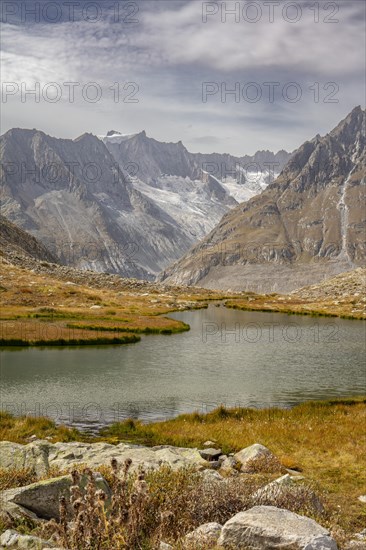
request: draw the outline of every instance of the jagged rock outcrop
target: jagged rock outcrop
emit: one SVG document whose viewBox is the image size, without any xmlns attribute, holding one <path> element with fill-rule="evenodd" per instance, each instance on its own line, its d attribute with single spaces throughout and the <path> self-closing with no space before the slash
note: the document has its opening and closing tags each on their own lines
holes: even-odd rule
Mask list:
<svg viewBox="0 0 366 550">
<path fill-rule="evenodd" d="M 177 143 L 168 143 L 160 142 L 147 136 L 145 131 L 132 135 L 123 135 L 118 132 L 109 131 L 107 136 L 101 138 L 115 159 L 121 166 L 135 174 L 137 178 L 147 183 L 151 183 L 162 175 L 173 175 L 183 177 L 188 177 L 192 180 L 199 179 L 201 175 L 200 171 L 193 158 L 181 141 Z"/>
<path fill-rule="evenodd" d="M 70 475 L 66 475 L 39 481 L 25 486 L 7 490 L 3 492 L 2 497 L 5 509 L 15 505 L 19 506 L 19 513 L 24 510 L 29 511 L 37 516 L 37 518 L 46 519 L 54 518 L 59 520 L 60 506 L 60 496 L 66 497 L 68 513 L 71 515 L 70 497 L 70 489 L 73 484 L 72 479 Z M 98 472 L 93 472 L 92 476 L 96 487 L 104 492 L 109 501 L 112 495 L 111 490 L 103 476 Z M 80 481 L 80 486 L 85 490 L 88 480 L 87 474 L 82 474 Z"/>
<path fill-rule="evenodd" d="M 365 111 L 358 106 L 325 137 L 318 136 L 304 144 L 294 153 L 276 181 L 261 194 L 229 212 L 209 235 L 183 257 L 160 275 L 160 280 L 165 280 L 171 284 L 188 284 L 219 289 L 252 290 L 261 292 L 288 291 L 365 264 L 365 238 L 366 216 L 364 207 L 365 201 L 366 148 L 365 125 Z"/>
</svg>

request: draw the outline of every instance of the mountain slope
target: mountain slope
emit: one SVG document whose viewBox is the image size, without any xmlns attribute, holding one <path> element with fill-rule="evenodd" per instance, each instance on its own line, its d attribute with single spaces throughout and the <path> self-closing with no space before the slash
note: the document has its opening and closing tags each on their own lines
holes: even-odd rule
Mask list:
<svg viewBox="0 0 366 550">
<path fill-rule="evenodd" d="M 35 130 L 12 129 L 0 138 L 0 156 L 2 165 L 1 184 L 1 212 L 18 226 L 29 232 L 47 247 L 61 263 L 81 268 L 118 273 L 123 276 L 151 279 L 168 264 L 180 257 L 196 242 L 206 235 L 236 202 L 217 181 L 193 181 L 188 178 L 174 176 L 161 179 L 159 188 L 154 188 L 127 174 L 100 140 L 91 134 L 85 134 L 74 140 L 57 139 Z"/>
<path fill-rule="evenodd" d="M 103 140 L 89 134 L 84 134 L 75 140 L 54 138 L 36 130 L 13 129 L 0 137 L 1 183 L 1 212 L 8 219 L 31 234 L 46 246 L 61 263 L 84 269 L 117 273 L 123 276 L 150 279 L 189 250 L 191 246 L 208 234 L 227 211 L 238 204 L 218 179 L 210 174 L 203 174 L 193 155 L 186 150 L 182 143 L 162 143 L 147 137 L 144 132 L 133 136 L 124 136 L 112 130 Z M 132 173 L 137 165 L 138 177 Z M 256 194 L 262 189 L 249 191 Z"/>
<path fill-rule="evenodd" d="M 52 263 L 56 263 L 56 259 L 45 246 L 32 236 L 9 221 L 0 214 L 0 242 L 1 254 L 4 256 L 11 256 L 15 254 L 25 255 L 35 259 Z"/>
<path fill-rule="evenodd" d="M 14 129 L 1 136 L 0 153 L 3 168 L 1 192 L 1 210 L 4 216 L 29 232 L 38 239 L 63 263 L 85 268 L 150 279 L 169 262 L 177 258 L 192 245 L 194 239 L 189 237 L 182 227 L 153 201 L 132 186 L 126 174 L 119 168 L 103 143 L 93 135 L 86 134 L 75 140 L 56 139 L 36 130 Z"/>
<path fill-rule="evenodd" d="M 160 279 L 175 284 L 197 284 L 211 288 L 249 289 L 262 292 L 279 291 L 288 291 L 365 263 L 365 167 L 366 163 L 365 112 L 358 106 L 332 131 L 324 137 L 317 136 L 304 144 L 294 153 L 276 181 L 261 194 L 229 212 L 212 232 L 185 256 L 161 274 Z"/>
</svg>

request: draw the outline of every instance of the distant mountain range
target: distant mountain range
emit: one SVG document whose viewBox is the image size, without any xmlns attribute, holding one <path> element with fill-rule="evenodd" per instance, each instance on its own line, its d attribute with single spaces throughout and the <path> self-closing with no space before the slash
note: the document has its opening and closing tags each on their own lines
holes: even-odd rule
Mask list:
<svg viewBox="0 0 366 550">
<path fill-rule="evenodd" d="M 257 194 L 267 186 L 274 172 L 279 171 L 290 155 L 282 150 L 276 154 L 266 151 L 259 152 L 252 157 L 239 158 L 221 154 L 205 155 L 189 153 L 182 143 L 162 143 L 146 136 L 145 132 L 126 136 L 114 131 L 99 137 L 87 133 L 74 140 L 53 138 L 38 130 L 12 129 L 0 137 L 1 185 L 1 212 L 6 218 L 38 239 L 59 262 L 81 268 L 118 273 L 123 276 L 152 279 L 163 269 L 179 258 L 215 227 L 225 213 L 236 206 L 239 202 Z"/>
<path fill-rule="evenodd" d="M 187 284 L 219 289 L 247 289 L 261 292 L 286 291 L 319 281 L 324 278 L 365 264 L 366 242 L 366 230 L 365 187 L 366 163 L 365 111 L 358 106 L 325 137 L 318 135 L 295 151 L 277 179 L 266 188 L 262 193 L 228 212 L 210 234 L 178 261 L 163 272 L 159 279 L 172 284 Z"/>
<path fill-rule="evenodd" d="M 283 150 L 276 153 L 269 151 L 259 151 L 252 156 L 237 157 L 227 154 L 214 153 L 210 154 L 191 153 L 186 149 L 181 141 L 177 143 L 163 143 L 146 136 L 145 131 L 137 134 L 125 135 L 112 130 L 105 136 L 99 136 L 115 159 L 118 164 L 128 171 L 131 175 L 156 188 L 166 188 L 166 176 L 173 176 L 188 178 L 193 181 L 202 179 L 202 173 L 207 174 L 216 180 L 239 202 L 246 200 L 262 191 L 280 172 L 290 157 L 290 153 Z"/>
</svg>

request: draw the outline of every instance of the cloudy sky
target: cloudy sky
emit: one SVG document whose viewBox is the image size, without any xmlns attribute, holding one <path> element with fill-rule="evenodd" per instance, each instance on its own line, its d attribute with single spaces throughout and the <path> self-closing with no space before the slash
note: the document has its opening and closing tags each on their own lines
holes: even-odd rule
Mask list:
<svg viewBox="0 0 366 550">
<path fill-rule="evenodd" d="M 181 141 L 192 151 L 252 154 L 259 149 L 292 150 L 318 133 L 326 133 L 355 106 L 365 103 L 365 0 L 352 0 L 332 2 L 234 1 L 202 2 L 198 0 L 136 0 L 132 1 L 102 0 L 90 1 L 2 0 L 2 28 L 1 45 L 2 71 L 2 133 L 12 127 L 36 128 L 58 137 L 73 138 L 87 131 L 99 135 L 113 129 L 126 133 L 135 133 L 145 129 L 148 135 L 163 141 Z"/>
</svg>

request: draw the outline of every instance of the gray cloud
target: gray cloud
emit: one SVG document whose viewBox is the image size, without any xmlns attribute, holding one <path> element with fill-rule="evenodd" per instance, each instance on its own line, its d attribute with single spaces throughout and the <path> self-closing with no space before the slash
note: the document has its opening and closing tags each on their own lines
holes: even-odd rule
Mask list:
<svg viewBox="0 0 366 550">
<path fill-rule="evenodd" d="M 2 81 L 27 85 L 29 89 L 39 82 L 41 87 L 50 82 L 58 82 L 63 92 L 59 102 L 35 101 L 29 96 L 23 104 L 19 93 L 3 104 L 3 131 L 14 126 L 38 127 L 51 134 L 70 137 L 89 131 L 100 134 L 112 127 L 128 133 L 146 129 L 148 134 L 166 141 L 180 140 L 193 149 L 225 151 L 235 154 L 251 153 L 260 148 L 293 149 L 317 133 L 326 132 L 356 105 L 364 102 L 365 36 L 365 3 L 356 1 L 338 2 L 339 10 L 335 15 L 320 2 L 319 23 L 314 23 L 313 2 L 301 2 L 301 19 L 296 23 L 285 22 L 280 5 L 271 24 L 264 9 L 260 20 L 256 24 L 230 17 L 223 24 L 220 13 L 222 2 L 216 3 L 218 13 L 202 21 L 202 3 L 196 0 L 173 2 L 158 1 L 139 1 L 138 23 L 115 22 L 112 11 L 107 9 L 108 2 L 101 2 L 103 17 L 95 23 L 86 22 L 79 10 L 72 22 L 64 15 L 58 23 L 23 21 L 15 17 L 2 25 Z M 120 98 L 116 103 L 112 87 L 115 82 L 124 83 L 135 82 L 138 87 L 137 103 L 129 103 Z M 88 82 L 96 82 L 102 91 L 102 99 L 96 103 L 88 103 L 79 90 Z M 245 94 L 249 82 L 255 82 L 262 94 L 258 102 L 250 102 Z M 302 91 L 298 102 L 286 101 L 285 93 L 297 90 L 285 87 L 294 81 Z M 80 82 L 74 103 L 70 103 L 64 82 Z M 219 90 L 202 102 L 202 87 L 205 82 L 213 83 Z M 269 97 L 268 82 L 278 82 L 272 103 Z M 239 100 L 231 93 L 222 93 L 236 88 L 240 91 Z M 325 18 L 338 19 L 337 23 L 325 22 Z M 228 7 L 236 2 L 225 2 Z"/>
</svg>

